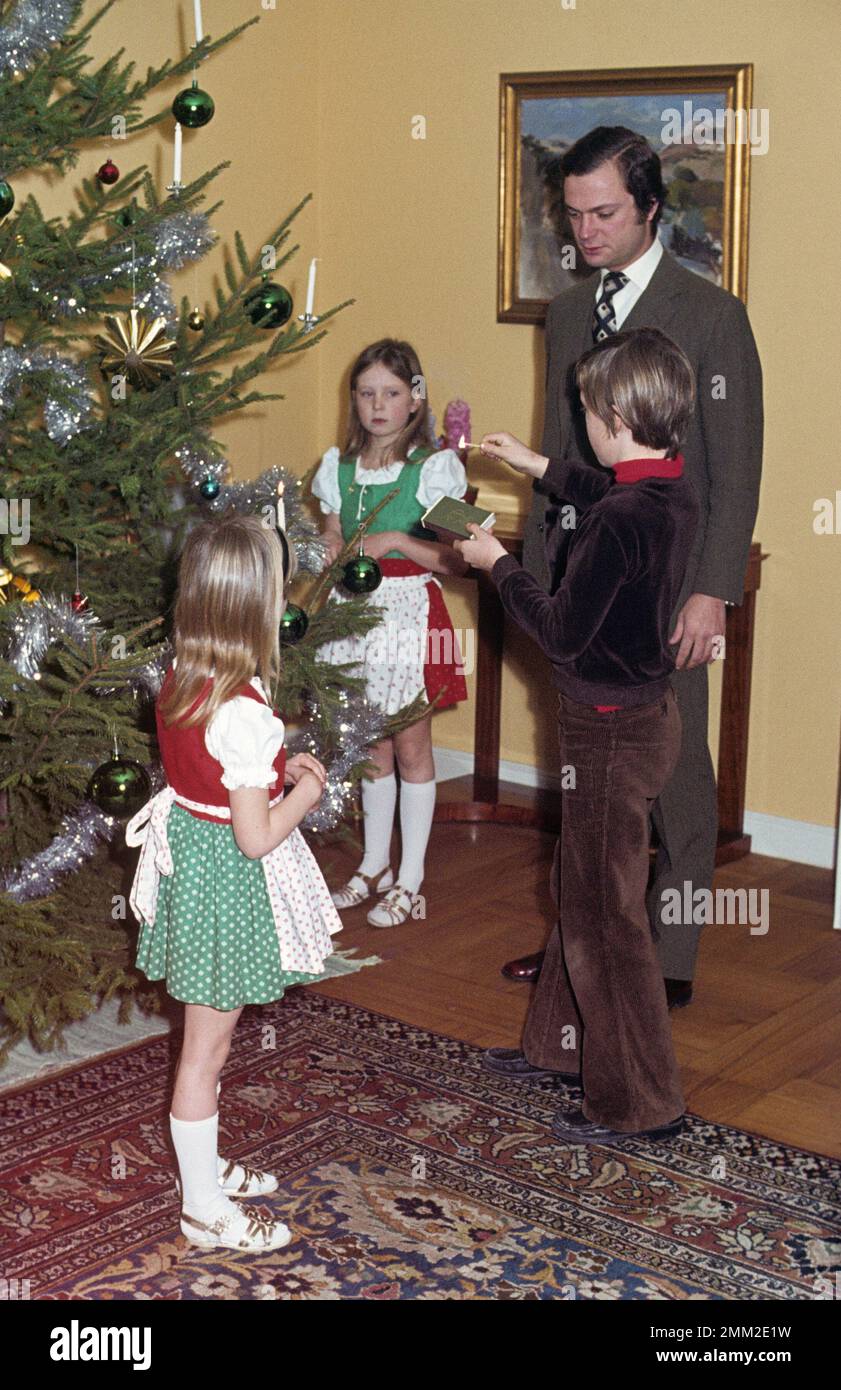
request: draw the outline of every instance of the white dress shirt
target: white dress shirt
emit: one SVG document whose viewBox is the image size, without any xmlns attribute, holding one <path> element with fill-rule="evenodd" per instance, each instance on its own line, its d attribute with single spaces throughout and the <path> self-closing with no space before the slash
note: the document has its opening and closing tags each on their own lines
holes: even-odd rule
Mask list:
<svg viewBox="0 0 841 1390">
<path fill-rule="evenodd" d="M 662 256 L 663 247 L 658 236 L 645 253 L 621 272 L 628 277 L 628 281 L 613 297 L 613 308 L 618 329 L 621 326 L 640 296 L 647 287 Z M 596 294 L 596 301 L 600 293 L 603 281 L 608 269 L 602 268 Z"/>
</svg>

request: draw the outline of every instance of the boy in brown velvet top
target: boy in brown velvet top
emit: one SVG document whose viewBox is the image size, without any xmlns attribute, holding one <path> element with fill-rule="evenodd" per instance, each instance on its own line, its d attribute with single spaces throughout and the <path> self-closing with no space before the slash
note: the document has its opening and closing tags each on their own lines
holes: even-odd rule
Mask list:
<svg viewBox="0 0 841 1390">
<path fill-rule="evenodd" d="M 561 764 L 575 769 L 574 786 L 564 783 L 561 830 L 552 877 L 558 917 L 559 968 L 541 974 L 523 1035 L 523 1052 L 529 1064 L 577 1080 L 583 1087 L 582 1110 L 557 1117 L 552 1131 L 567 1143 L 612 1143 L 636 1135 L 667 1138 L 682 1129 L 684 1102 L 671 1038 L 665 990 L 646 910 L 650 809 L 672 772 L 680 748 L 680 720 L 669 676 L 676 664 L 668 643 L 670 621 L 699 519 L 699 504 L 678 450 L 694 404 L 694 373 L 684 353 L 658 329 L 643 329 L 611 335 L 581 358 L 575 370 L 590 442 L 603 469 L 539 456 L 508 433 L 488 433 L 480 443 L 484 452 L 533 477 L 555 505 L 547 510 L 547 559 L 553 564 L 552 528 L 559 537 L 562 502 L 575 504 L 575 526 L 562 582 L 548 595 L 491 534 L 471 525 L 472 540 L 455 543 L 465 560 L 491 574 L 506 609 L 550 658 L 558 691 Z"/>
</svg>

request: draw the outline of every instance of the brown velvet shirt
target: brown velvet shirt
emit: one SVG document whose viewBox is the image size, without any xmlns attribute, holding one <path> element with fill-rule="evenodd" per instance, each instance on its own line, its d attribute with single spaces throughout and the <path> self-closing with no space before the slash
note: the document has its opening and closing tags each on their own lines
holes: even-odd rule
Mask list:
<svg viewBox="0 0 841 1390">
<path fill-rule="evenodd" d="M 533 485 L 549 496 L 544 541 L 553 584 L 548 594 L 511 554 L 497 560 L 490 572 L 505 608 L 551 659 L 556 686 L 571 699 L 586 705 L 611 704 L 629 707 L 652 702 L 667 690 L 677 648 L 668 645 L 673 613 L 699 519 L 698 494 L 683 473 L 683 458 L 628 460 L 609 470 L 552 458 L 543 477 Z M 570 524 L 570 507 L 574 508 L 575 528 L 566 554 L 563 578 L 558 582 L 555 561 Z"/>
</svg>

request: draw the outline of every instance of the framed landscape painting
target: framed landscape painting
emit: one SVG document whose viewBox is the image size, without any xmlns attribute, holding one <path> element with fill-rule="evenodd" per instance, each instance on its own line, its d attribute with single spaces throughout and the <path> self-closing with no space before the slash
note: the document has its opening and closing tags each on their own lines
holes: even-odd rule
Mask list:
<svg viewBox="0 0 841 1390">
<path fill-rule="evenodd" d="M 547 301 L 591 271 L 578 253 L 564 213 L 560 165 L 564 153 L 579 138 L 598 125 L 623 125 L 645 136 L 661 157 L 666 197 L 659 228 L 660 239 L 681 264 L 746 299 L 749 175 L 751 155 L 767 148 L 767 113 L 752 110 L 752 64 L 735 65 L 500 75 L 500 159 L 499 188 L 498 322 L 543 322 Z"/>
</svg>

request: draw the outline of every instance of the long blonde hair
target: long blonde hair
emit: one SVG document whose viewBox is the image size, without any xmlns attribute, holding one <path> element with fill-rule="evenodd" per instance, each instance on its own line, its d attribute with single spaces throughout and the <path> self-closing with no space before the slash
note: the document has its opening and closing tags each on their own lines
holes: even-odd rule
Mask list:
<svg viewBox="0 0 841 1390">
<path fill-rule="evenodd" d="M 182 552 L 174 620 L 175 667 L 169 689 L 158 705 L 167 725 L 182 720 L 182 728 L 209 721 L 220 706 L 256 674 L 264 681 L 270 700 L 280 672 L 279 625 L 285 604 L 285 589 L 297 570 L 294 547 L 283 541 L 275 529 L 258 516 L 233 515 L 202 521 L 190 532 Z M 214 682 L 206 698 L 189 717 L 185 717 L 212 674 Z M 289 573 L 284 576 L 284 553 L 289 552 Z"/>
<path fill-rule="evenodd" d="M 372 365 L 381 364 L 412 389 L 414 409 L 383 463 L 402 460 L 417 447 L 438 447 L 433 431 L 425 380 L 417 353 L 409 342 L 386 337 L 370 345 L 359 354 L 351 369 L 350 379 L 349 420 L 342 453 L 346 455 L 359 453 L 368 446 L 371 436 L 362 424 L 356 405 L 355 390 L 359 377 Z"/>
</svg>

